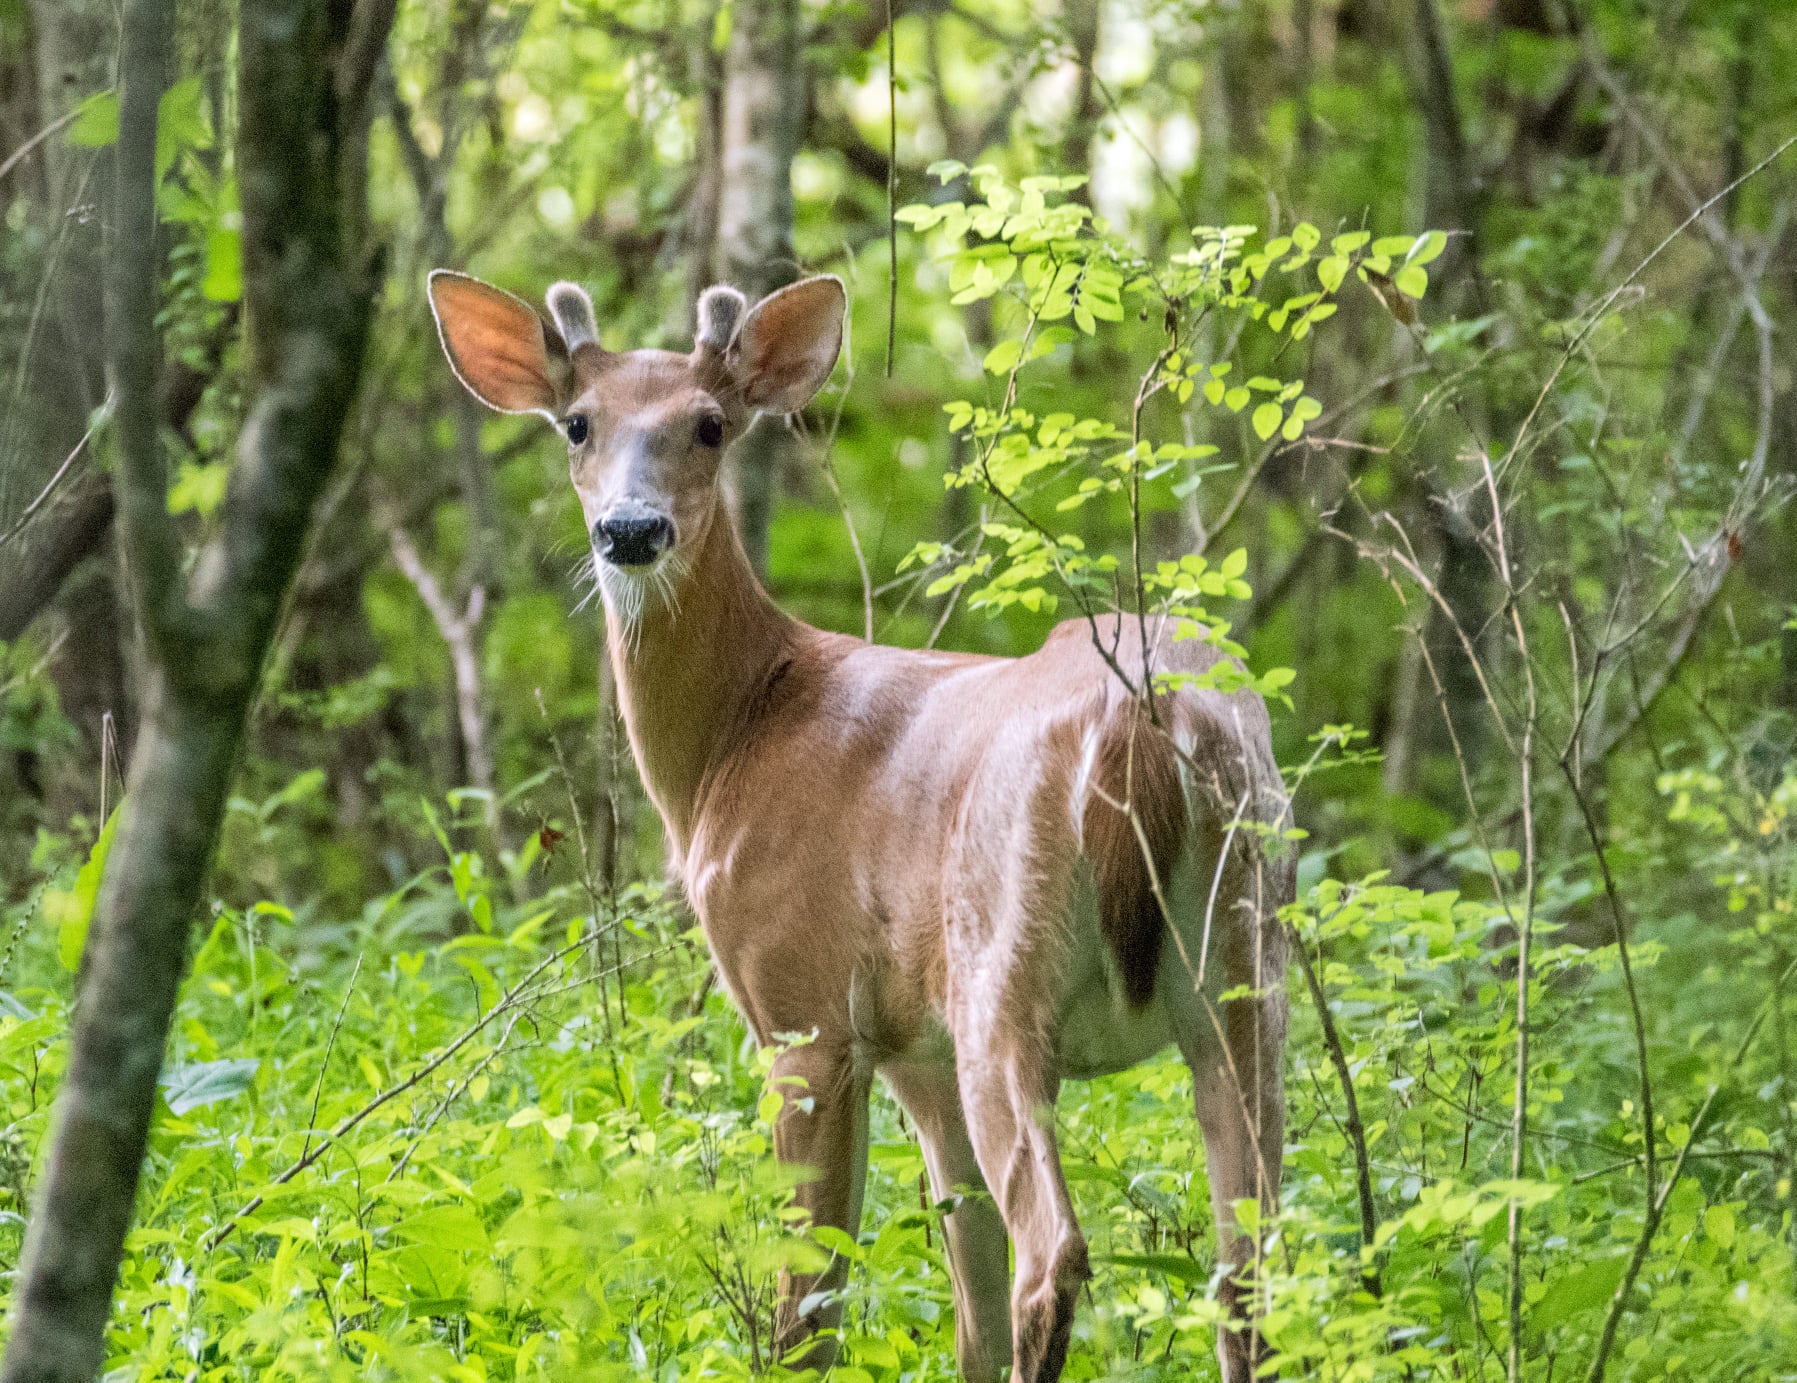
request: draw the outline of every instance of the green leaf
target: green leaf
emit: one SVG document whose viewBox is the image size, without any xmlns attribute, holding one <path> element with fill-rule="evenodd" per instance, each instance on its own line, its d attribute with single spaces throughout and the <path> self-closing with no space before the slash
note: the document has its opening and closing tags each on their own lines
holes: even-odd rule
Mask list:
<svg viewBox="0 0 1797 1383">
<path fill-rule="evenodd" d="M 895 220 L 921 231 L 937 224 L 947 213 L 947 208 L 920 204 L 912 204 L 899 209 L 894 214 Z"/>
<path fill-rule="evenodd" d="M 1317 263 L 1318 280 L 1325 291 L 1331 293 L 1335 292 L 1340 288 L 1349 267 L 1349 260 L 1343 256 L 1336 255 L 1324 258 Z"/>
<path fill-rule="evenodd" d="M 260 1064 L 256 1058 L 230 1058 L 215 1061 L 195 1063 L 172 1067 L 164 1071 L 159 1081 L 166 1102 L 173 1113 L 178 1116 L 238 1096 L 251 1087 Z"/>
<path fill-rule="evenodd" d="M 84 102 L 76 118 L 69 128 L 67 137 L 70 143 L 82 147 L 105 147 L 117 141 L 120 127 L 118 93 L 110 90 L 98 93 Z"/>
<path fill-rule="evenodd" d="M 203 90 L 200 76 L 196 74 L 177 83 L 164 92 L 159 102 L 155 159 L 155 178 L 160 183 L 182 150 L 208 148 L 212 138 L 203 111 Z"/>
<path fill-rule="evenodd" d="M 1729 1249 L 1736 1239 L 1736 1222 L 1733 1210 L 1727 1204 L 1716 1204 L 1708 1207 L 1704 1212 L 1702 1219 L 1705 1235 L 1723 1249 Z"/>
<path fill-rule="evenodd" d="M 219 302 L 235 302 L 242 296 L 241 232 L 234 226 L 221 226 L 212 230 L 207 239 L 206 274 L 201 284 L 201 293 L 209 300 Z"/>
<path fill-rule="evenodd" d="M 1145 1271 L 1159 1273 L 1191 1286 L 1202 1286 L 1209 1281 L 1209 1270 L 1187 1257 L 1171 1254 L 1114 1254 L 1100 1260 L 1119 1266 L 1135 1268 Z"/>
<path fill-rule="evenodd" d="M 79 968 L 106 863 L 125 803 L 122 799 L 105 824 L 87 860 L 79 871 L 72 891 L 53 890 L 46 893 L 43 906 L 47 920 L 56 926 L 58 956 L 65 969 L 73 973 Z"/>
<path fill-rule="evenodd" d="M 1427 232 L 1418 237 L 1408 256 L 1409 263 L 1420 266 L 1431 262 L 1444 252 L 1447 244 L 1447 237 L 1444 232 L 1437 230 Z"/>
<path fill-rule="evenodd" d="M 399 1237 L 409 1242 L 453 1251 L 486 1253 L 490 1248 L 490 1239 L 478 1214 L 461 1203 L 428 1207 L 400 1222 L 396 1228 Z"/>
<path fill-rule="evenodd" d="M 1256 408 L 1252 416 L 1252 425 L 1255 432 L 1261 440 L 1269 440 L 1279 428 L 1283 417 L 1283 410 L 1279 404 L 1267 401 Z"/>
<path fill-rule="evenodd" d="M 1398 270 L 1394 278 L 1394 282 L 1398 290 L 1410 298 L 1421 299 L 1426 292 L 1428 283 L 1428 272 L 1418 265 L 1410 264 Z"/>
<path fill-rule="evenodd" d="M 1021 338 L 1008 338 L 994 346 L 986 355 L 983 361 L 983 367 L 989 373 L 996 375 L 1004 375 L 1016 366 L 1021 357 L 1023 344 Z"/>
<path fill-rule="evenodd" d="M 222 502 L 228 485 L 229 468 L 225 463 L 201 464 L 183 458 L 176 479 L 169 489 L 167 504 L 169 514 L 195 512 L 209 518 Z"/>
<path fill-rule="evenodd" d="M 840 1228 L 826 1225 L 818 1225 L 811 1231 L 813 1239 L 821 1246 L 839 1256 L 852 1261 L 860 1257 L 860 1247 L 854 1238 Z"/>
<path fill-rule="evenodd" d="M 1595 1309 L 1610 1300 L 1620 1282 L 1626 1263 L 1626 1257 L 1617 1256 L 1584 1264 L 1549 1282 L 1547 1293 L 1529 1315 L 1528 1321 L 1532 1330 L 1545 1331 L 1583 1312 Z"/>
</svg>

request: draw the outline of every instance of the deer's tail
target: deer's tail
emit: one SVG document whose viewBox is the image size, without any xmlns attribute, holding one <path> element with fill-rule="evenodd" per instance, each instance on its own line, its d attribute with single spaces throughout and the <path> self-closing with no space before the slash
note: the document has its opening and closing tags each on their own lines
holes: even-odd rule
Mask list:
<svg viewBox="0 0 1797 1383">
<path fill-rule="evenodd" d="M 1175 748 L 1137 703 L 1129 703 L 1112 708 L 1095 730 L 1086 774 L 1081 833 L 1085 852 L 1095 874 L 1102 935 L 1114 957 L 1127 1003 L 1138 1010 L 1153 998 L 1167 918 L 1164 908 L 1187 833 L 1187 810 Z"/>
</svg>

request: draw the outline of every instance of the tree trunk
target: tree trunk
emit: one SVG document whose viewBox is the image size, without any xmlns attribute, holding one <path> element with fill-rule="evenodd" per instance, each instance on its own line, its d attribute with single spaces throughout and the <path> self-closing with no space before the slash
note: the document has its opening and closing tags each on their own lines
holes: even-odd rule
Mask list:
<svg viewBox="0 0 1797 1383">
<path fill-rule="evenodd" d="M 16 639 L 55 596 L 73 569 L 105 542 L 113 521 L 113 498 L 109 477 L 84 457 L 76 459 L 75 469 L 0 550 L 0 643 Z"/>
<path fill-rule="evenodd" d="M 793 217 L 791 170 L 806 110 L 801 55 L 801 15 L 798 0 L 770 0 L 735 7 L 725 63 L 716 257 L 717 278 L 740 288 L 752 302 L 797 276 L 792 241 Z M 736 448 L 738 520 L 747 551 L 758 574 L 765 574 L 769 525 L 779 464 L 786 449 L 786 431 L 769 419 L 755 426 Z"/>
<path fill-rule="evenodd" d="M 1062 17 L 1066 39 L 1071 48 L 1071 59 L 1076 68 L 1076 85 L 1072 111 L 1062 134 L 1061 172 L 1092 172 L 1092 152 L 1102 112 L 1096 85 L 1095 63 L 1100 40 L 1101 6 L 1098 0 L 1067 0 L 1063 7 Z M 1090 205 L 1091 190 L 1089 183 L 1072 195 Z"/>
<path fill-rule="evenodd" d="M 1432 527 L 1440 558 L 1436 581 L 1449 613 L 1432 605 L 1424 636 L 1442 683 L 1453 735 L 1439 712 L 1426 718 L 1426 745 L 1435 754 L 1462 754 L 1468 773 L 1478 773 L 1491 742 L 1491 720 L 1479 674 L 1466 648 L 1483 662 L 1494 645 L 1486 630 L 1496 581 L 1482 535 L 1493 519 L 1485 489 L 1470 480 L 1459 488 L 1467 497 L 1462 507 L 1445 493 L 1426 491 L 1421 497 L 1426 522 Z M 1425 225 L 1457 232 L 1437 271 L 1443 312 L 1470 304 L 1475 313 L 1485 311 L 1490 297 L 1479 266 L 1484 195 L 1479 184 L 1454 89 L 1450 46 L 1437 0 L 1415 0 L 1415 98 L 1423 116 L 1427 137 Z M 1510 421 L 1483 407 L 1483 399 L 1468 397 L 1463 405 L 1494 447 L 1503 447 Z M 1431 796 L 1445 810 L 1455 814 L 1465 805 L 1457 774 L 1443 774 Z"/>
<path fill-rule="evenodd" d="M 24 363 L 20 396 L 14 400 L 20 425 L 5 430 L 9 455 L 0 456 L 0 535 L 11 531 L 86 432 L 89 412 L 104 399 L 101 281 L 101 218 L 93 209 L 100 199 L 106 169 L 89 152 L 52 136 L 33 152 L 40 217 L 49 233 L 44 270 L 50 278 L 43 329 L 35 341 L 20 342 L 32 355 Z M 112 518 L 111 486 L 90 452 L 78 458 L 53 494 L 10 539 L 0 542 L 0 641 L 15 639 L 55 595 L 70 572 L 101 545 Z M 113 0 L 33 0 L 30 6 L 37 78 L 38 119 L 47 126 L 111 83 L 118 24 Z M 31 185 L 29 167 L 12 172 L 20 190 Z"/>
<path fill-rule="evenodd" d="M 81 433 L 84 417 L 104 399 L 103 346 L 96 328 L 101 319 L 100 281 L 102 219 L 98 214 L 107 173 L 105 161 L 61 138 L 51 138 L 39 149 L 49 225 L 55 227 L 58 243 L 48 306 L 52 373 L 64 392 L 62 411 L 69 415 L 70 445 Z M 113 83 L 113 55 L 118 52 L 116 4 L 111 0 L 32 0 L 40 112 L 46 125 Z M 8 503 L 0 494 L 0 511 Z"/>
<path fill-rule="evenodd" d="M 108 335 L 119 447 L 120 519 L 151 671 L 125 812 L 97 904 L 67 1076 L 58 1097 L 52 1141 L 26 1244 L 1 1378 L 6 1383 L 91 1383 L 103 1363 L 110 1302 L 135 1198 L 172 1014 L 244 727 L 283 602 L 306 545 L 313 506 L 329 475 L 360 371 L 375 283 L 345 227 L 360 225 L 366 204 L 360 152 L 369 85 L 393 15 L 394 0 L 243 0 L 240 14 L 240 175 L 253 408 L 242 435 L 221 532 L 186 583 L 165 500 L 166 467 L 159 436 L 154 177 L 155 113 L 171 60 L 173 7 L 164 0 L 132 0 L 126 11 L 115 207 L 107 277 Z"/>
</svg>

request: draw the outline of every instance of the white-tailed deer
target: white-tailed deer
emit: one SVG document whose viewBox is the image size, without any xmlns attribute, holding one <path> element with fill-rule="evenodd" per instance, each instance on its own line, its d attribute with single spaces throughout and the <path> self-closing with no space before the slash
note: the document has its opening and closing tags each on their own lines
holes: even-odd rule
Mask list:
<svg viewBox="0 0 1797 1383">
<path fill-rule="evenodd" d="M 808 278 L 748 306 L 727 286 L 703 294 L 693 352 L 603 349 L 587 294 L 567 282 L 548 290 L 551 326 L 521 299 L 462 275 L 438 270 L 429 285 L 443 346 L 460 380 L 490 408 L 541 415 L 564 433 L 601 589 L 621 706 L 641 778 L 665 825 L 671 865 L 707 934 L 723 982 L 761 1043 L 787 1032 L 816 1034 L 778 1057 L 775 1078 L 803 1077 L 808 1102 L 789 1100 L 776 1126 L 777 1156 L 814 1173 L 797 1194 L 814 1223 L 859 1231 L 870 1081 L 877 1071 L 914 1120 L 937 1198 L 961 1197 L 945 1220 L 960 1367 L 969 1380 L 1058 1378 L 1088 1260 L 1057 1155 L 1054 1112 L 1060 1080 L 1119 1071 L 1174 1043 L 1192 1068 L 1220 1247 L 1219 1293 L 1241 1319 L 1218 1337 L 1225 1379 L 1248 1380 L 1258 1348 L 1235 1278 L 1252 1267 L 1259 1243 L 1235 1227 L 1239 1199 L 1277 1206 L 1283 1137 L 1284 945 L 1275 909 L 1292 897 L 1291 867 L 1263 847 L 1287 812 L 1260 699 L 1187 686 L 1143 700 L 1149 671 L 1202 672 L 1220 655 L 1131 618 L 1066 623 L 1033 655 L 1016 659 L 901 650 L 811 628 L 782 614 L 755 580 L 728 513 L 719 474 L 725 449 L 758 415 L 800 410 L 830 375 L 840 348 L 846 295 L 834 277 Z M 782 1283 L 778 1330 L 783 1349 L 835 1327 L 845 1263 Z M 827 1333 L 799 1357 L 822 1365 L 835 1348 Z"/>
</svg>

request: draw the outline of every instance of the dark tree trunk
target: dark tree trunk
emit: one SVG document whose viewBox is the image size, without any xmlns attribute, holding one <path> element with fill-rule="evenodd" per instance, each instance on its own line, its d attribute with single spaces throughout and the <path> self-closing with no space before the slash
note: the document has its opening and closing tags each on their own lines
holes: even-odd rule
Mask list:
<svg viewBox="0 0 1797 1383">
<path fill-rule="evenodd" d="M 1479 674 L 1467 652 L 1468 643 L 1481 662 L 1493 645 L 1486 628 L 1497 579 L 1482 535 L 1493 520 L 1485 488 L 1463 475 L 1458 486 L 1464 505 L 1437 489 L 1422 495 L 1426 522 L 1432 527 L 1440 561 L 1435 579 L 1449 612 L 1431 605 L 1425 636 L 1453 723 L 1451 736 L 1439 708 L 1425 719 L 1427 748 L 1438 754 L 1461 753 L 1470 772 L 1478 772 L 1491 742 L 1491 721 Z M 1464 306 L 1484 312 L 1490 298 L 1479 264 L 1484 197 L 1454 89 L 1450 46 L 1438 0 L 1415 0 L 1416 99 L 1425 121 L 1428 158 L 1425 182 L 1425 224 L 1456 232 L 1436 272 L 1443 289 L 1441 311 Z M 1506 421 L 1470 398 L 1462 405 L 1494 447 L 1502 448 Z M 1433 797 L 1446 810 L 1455 814 L 1465 805 L 1457 774 L 1440 775 Z"/>
<path fill-rule="evenodd" d="M 150 669 L 127 806 L 97 904 L 67 1076 L 58 1098 L 50 1151 L 28 1234 L 1 1377 L 8 1383 L 91 1383 L 103 1361 L 110 1303 L 139 1180 L 171 1018 L 246 719 L 284 599 L 305 548 L 313 507 L 330 473 L 360 371 L 375 281 L 361 246 L 349 239 L 365 214 L 363 146 L 369 86 L 391 22 L 395 0 L 245 0 L 241 8 L 239 168 L 254 405 L 242 436 L 219 539 L 200 558 L 189 586 L 166 509 L 166 466 L 159 435 L 154 159 L 156 104 L 170 72 L 173 7 L 164 0 L 132 0 L 126 11 L 115 207 L 107 273 L 108 332 L 120 458 L 120 520 Z"/>
</svg>

